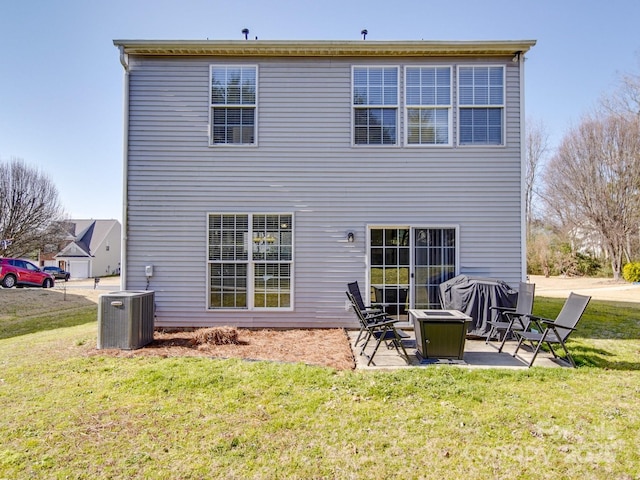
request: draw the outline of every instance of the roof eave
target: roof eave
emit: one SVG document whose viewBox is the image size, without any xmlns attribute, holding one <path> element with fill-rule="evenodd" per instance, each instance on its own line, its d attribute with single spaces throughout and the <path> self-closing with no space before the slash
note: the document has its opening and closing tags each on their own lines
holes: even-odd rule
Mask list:
<svg viewBox="0 0 640 480">
<path fill-rule="evenodd" d="M 536 40 L 499 41 L 290 41 L 242 40 L 238 41 L 200 40 L 114 40 L 114 45 L 123 49 L 125 54 L 134 55 L 157 56 L 288 56 L 306 57 L 401 56 L 495 56 L 512 55 L 517 52 L 525 53 L 536 44 Z"/>
</svg>

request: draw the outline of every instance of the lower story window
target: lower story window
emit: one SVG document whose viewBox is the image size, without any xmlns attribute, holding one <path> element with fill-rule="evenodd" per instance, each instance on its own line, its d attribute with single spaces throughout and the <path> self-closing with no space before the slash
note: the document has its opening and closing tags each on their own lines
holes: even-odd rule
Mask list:
<svg viewBox="0 0 640 480">
<path fill-rule="evenodd" d="M 291 306 L 291 264 L 278 264 L 258 263 L 254 265 L 254 291 L 253 295 L 255 308 L 286 308 Z"/>
<path fill-rule="evenodd" d="M 247 308 L 247 264 L 224 263 L 210 263 L 210 308 Z"/>
<path fill-rule="evenodd" d="M 208 219 L 208 251 L 209 297 L 208 305 L 210 309 L 290 309 L 292 305 L 292 273 L 293 269 L 292 246 L 292 214 L 209 214 Z"/>
</svg>

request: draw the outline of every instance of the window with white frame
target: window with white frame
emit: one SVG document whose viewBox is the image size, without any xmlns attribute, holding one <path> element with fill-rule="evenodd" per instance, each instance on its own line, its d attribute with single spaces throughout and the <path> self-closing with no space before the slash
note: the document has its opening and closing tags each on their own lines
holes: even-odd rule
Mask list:
<svg viewBox="0 0 640 480">
<path fill-rule="evenodd" d="M 406 125 L 406 144 L 411 145 L 450 145 L 451 93 L 451 67 L 445 66 L 436 67 L 407 67 L 405 71 L 405 105 L 407 118 Z"/>
<path fill-rule="evenodd" d="M 397 141 L 398 109 L 398 67 L 366 67 L 353 67 L 352 77 L 353 95 L 352 99 L 354 119 L 354 145 L 395 145 Z"/>
<path fill-rule="evenodd" d="M 208 216 L 208 259 L 209 293 L 208 305 L 210 309 L 280 309 L 292 307 L 292 274 L 293 270 L 292 243 L 292 214 L 219 214 L 215 213 Z"/>
<path fill-rule="evenodd" d="M 257 66 L 211 65 L 211 144 L 215 145 L 224 144 L 256 144 Z"/>
<path fill-rule="evenodd" d="M 505 93 L 504 66 L 462 66 L 458 68 L 459 145 L 502 145 L 504 141 L 504 111 Z"/>
</svg>

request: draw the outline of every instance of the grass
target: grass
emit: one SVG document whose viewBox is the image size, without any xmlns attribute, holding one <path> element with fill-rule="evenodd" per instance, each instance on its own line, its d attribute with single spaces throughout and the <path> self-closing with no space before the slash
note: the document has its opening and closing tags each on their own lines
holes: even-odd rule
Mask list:
<svg viewBox="0 0 640 480">
<path fill-rule="evenodd" d="M 95 320 L 97 309 L 96 304 L 79 295 L 66 294 L 66 291 L 37 289 L 0 289 L 0 339 L 13 337 L 35 332 L 79 325 Z"/>
<path fill-rule="evenodd" d="M 581 319 L 577 329 L 570 337 L 568 347 L 578 366 L 592 366 L 607 369 L 640 370 L 640 308 L 637 304 L 621 302 L 603 301 L 591 301 Z M 536 297 L 534 308 L 534 314 L 548 318 L 554 319 L 564 303 L 564 299 Z"/>
<path fill-rule="evenodd" d="M 117 358 L 85 355 L 85 345 L 95 341 L 96 322 L 48 330 L 32 326 L 32 333 L 0 340 L 0 478 L 130 478 L 159 479 L 234 478 L 438 478 L 577 478 L 640 479 L 640 387 L 638 306 L 592 301 L 570 346 L 580 369 L 470 370 L 448 366 L 387 372 L 342 372 L 299 364 L 199 358 Z M 536 298 L 535 314 L 554 317 L 561 306 L 562 300 Z M 47 316 L 40 326 L 48 327 Z"/>
</svg>

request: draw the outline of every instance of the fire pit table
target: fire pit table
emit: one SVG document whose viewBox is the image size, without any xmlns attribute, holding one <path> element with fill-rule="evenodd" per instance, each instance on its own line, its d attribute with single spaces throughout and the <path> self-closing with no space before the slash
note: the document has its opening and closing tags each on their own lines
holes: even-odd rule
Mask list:
<svg viewBox="0 0 640 480">
<path fill-rule="evenodd" d="M 408 313 L 414 326 L 416 341 L 416 355 L 421 363 L 430 363 L 430 359 L 445 358 L 462 360 L 467 330 L 473 318 L 457 310 L 419 310 L 409 309 Z"/>
</svg>

